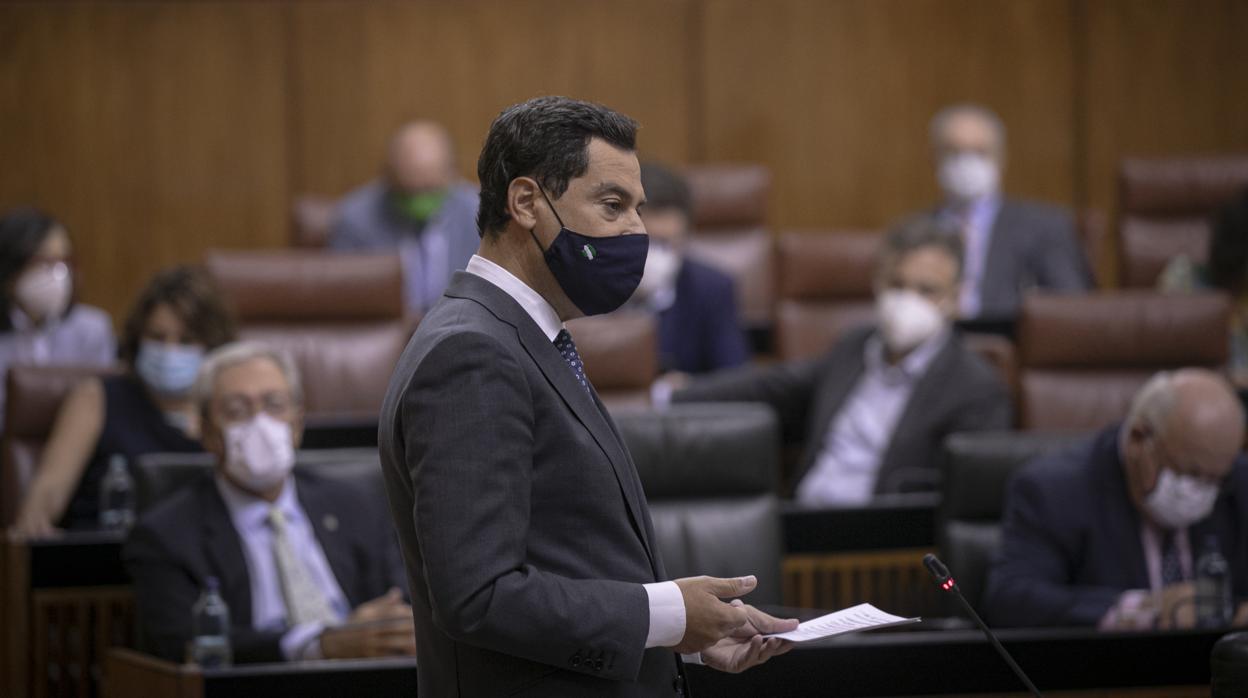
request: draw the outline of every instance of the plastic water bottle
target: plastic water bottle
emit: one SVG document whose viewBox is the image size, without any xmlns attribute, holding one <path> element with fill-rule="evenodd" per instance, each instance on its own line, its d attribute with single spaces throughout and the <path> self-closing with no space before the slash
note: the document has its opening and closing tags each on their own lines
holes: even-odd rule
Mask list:
<svg viewBox="0 0 1248 698">
<path fill-rule="evenodd" d="M 1232 590 L 1229 564 L 1220 552 L 1216 536 L 1210 535 L 1206 539 L 1203 551 L 1196 563 L 1196 618 L 1197 626 L 1203 628 L 1223 628 L 1229 626 L 1232 618 Z"/>
<path fill-rule="evenodd" d="M 118 453 L 110 457 L 107 470 L 101 482 L 100 491 L 99 523 L 102 528 L 108 530 L 125 530 L 133 525 L 135 517 L 135 490 L 133 481 L 129 474 L 125 458 Z"/>
<path fill-rule="evenodd" d="M 193 606 L 193 634 L 190 650 L 190 660 L 205 669 L 212 669 L 228 667 L 232 664 L 232 649 L 229 638 L 230 630 L 229 608 L 219 593 L 219 581 L 215 576 L 206 579 L 206 585 L 200 596 Z"/>
</svg>

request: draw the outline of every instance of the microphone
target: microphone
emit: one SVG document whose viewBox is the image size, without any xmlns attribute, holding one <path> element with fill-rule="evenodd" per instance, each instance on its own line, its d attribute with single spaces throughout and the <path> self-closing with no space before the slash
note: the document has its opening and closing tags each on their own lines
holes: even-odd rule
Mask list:
<svg viewBox="0 0 1248 698">
<path fill-rule="evenodd" d="M 956 582 L 943 562 L 933 554 L 924 555 L 923 563 L 942 590 L 953 592 L 967 613 L 983 632 L 1006 663 L 1031 693 L 1037 698 L 1044 698 L 1040 692 L 1006 650 L 992 631 L 984 622 L 962 594 Z"/>
</svg>

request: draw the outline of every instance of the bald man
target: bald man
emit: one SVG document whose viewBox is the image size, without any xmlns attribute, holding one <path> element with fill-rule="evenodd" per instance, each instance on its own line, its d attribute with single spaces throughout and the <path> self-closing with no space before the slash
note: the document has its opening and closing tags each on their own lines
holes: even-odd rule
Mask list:
<svg viewBox="0 0 1248 698">
<path fill-rule="evenodd" d="M 382 177 L 351 192 L 339 204 L 329 241 L 330 249 L 349 251 L 380 251 L 397 250 L 401 258 L 405 280 L 405 304 L 410 311 L 422 313 L 440 297 L 454 271 L 463 270 L 479 244 L 476 222 L 478 194 L 474 186 L 461 180 L 457 172 L 454 148 L 450 136 L 442 126 L 428 121 L 414 121 L 404 125 L 390 138 Z"/>
<path fill-rule="evenodd" d="M 1009 319 L 1016 315 L 1024 293 L 1037 289 L 1053 292 L 1081 292 L 1090 288 L 1090 271 L 1069 216 L 1059 208 L 1003 196 L 1001 182 L 1006 160 L 1006 131 L 1000 119 L 991 110 L 971 103 L 948 106 L 933 117 L 930 127 L 931 147 L 944 200 L 938 207 L 939 214 L 964 233 L 964 281 L 958 304 L 962 318 Z"/>
<path fill-rule="evenodd" d="M 1235 602 L 1248 598 L 1248 466 L 1241 452 L 1244 434 L 1244 411 L 1226 380 L 1206 370 L 1188 369 L 1156 376 L 1136 395 L 1125 423 L 1108 428 L 1074 450 L 1042 457 L 1025 466 L 1011 482 L 1007 497 L 1002 545 L 990 571 L 983 611 L 991 623 L 1002 626 L 1096 626 L 1106 630 L 1190 627 L 1194 624 L 1194 575 L 1197 558 L 1213 543 L 1230 564 Z"/>
</svg>

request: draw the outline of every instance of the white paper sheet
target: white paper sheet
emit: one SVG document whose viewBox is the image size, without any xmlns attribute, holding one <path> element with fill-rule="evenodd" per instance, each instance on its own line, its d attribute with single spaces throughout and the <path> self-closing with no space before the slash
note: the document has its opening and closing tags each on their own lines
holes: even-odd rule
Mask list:
<svg viewBox="0 0 1248 698">
<path fill-rule="evenodd" d="M 768 636 L 799 642 L 814 640 L 837 635 L 905 624 L 921 622 L 920 617 L 906 618 L 887 613 L 867 603 L 863 603 L 801 623 L 796 630 Z"/>
</svg>

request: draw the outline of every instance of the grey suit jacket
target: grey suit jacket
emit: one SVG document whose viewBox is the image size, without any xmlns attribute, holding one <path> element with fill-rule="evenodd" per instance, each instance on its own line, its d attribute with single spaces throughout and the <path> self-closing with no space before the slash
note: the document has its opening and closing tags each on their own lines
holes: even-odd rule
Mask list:
<svg viewBox="0 0 1248 698">
<path fill-rule="evenodd" d="M 987 318 L 1009 318 L 1017 314 L 1024 292 L 1037 289 L 1061 292 L 1087 291 L 1091 287 L 1089 265 L 1081 249 L 1070 217 L 1058 207 L 1004 198 L 993 225 L 984 271 L 980 283 L 980 316 Z"/>
<path fill-rule="evenodd" d="M 461 271 L 425 318 L 401 358 L 382 409 L 379 442 L 388 493 L 410 577 L 417 638 L 420 694 L 432 696 L 649 696 L 675 693 L 679 661 L 671 649 L 644 649 L 649 620 L 648 598 L 641 584 L 663 580 L 647 504 L 633 463 L 604 407 L 579 384 L 557 350 L 518 303 L 490 282 Z"/>
<path fill-rule="evenodd" d="M 1011 408 L 1007 391 L 993 368 L 966 348 L 955 333 L 932 360 L 925 374 L 919 379 L 884 452 L 876 484 L 876 494 L 932 488 L 938 483 L 938 457 L 943 440 L 950 434 L 962 431 L 1005 429 L 1011 426 Z M 826 355 L 814 359 L 760 368 L 743 368 L 695 380 L 689 387 L 672 395 L 675 402 L 723 401 L 752 401 L 768 403 L 777 410 L 787 441 L 804 444 L 799 466 L 790 484 L 790 492 L 814 464 L 834 420 L 864 372 L 864 348 L 874 329 L 867 326 L 847 333 Z"/>
</svg>

